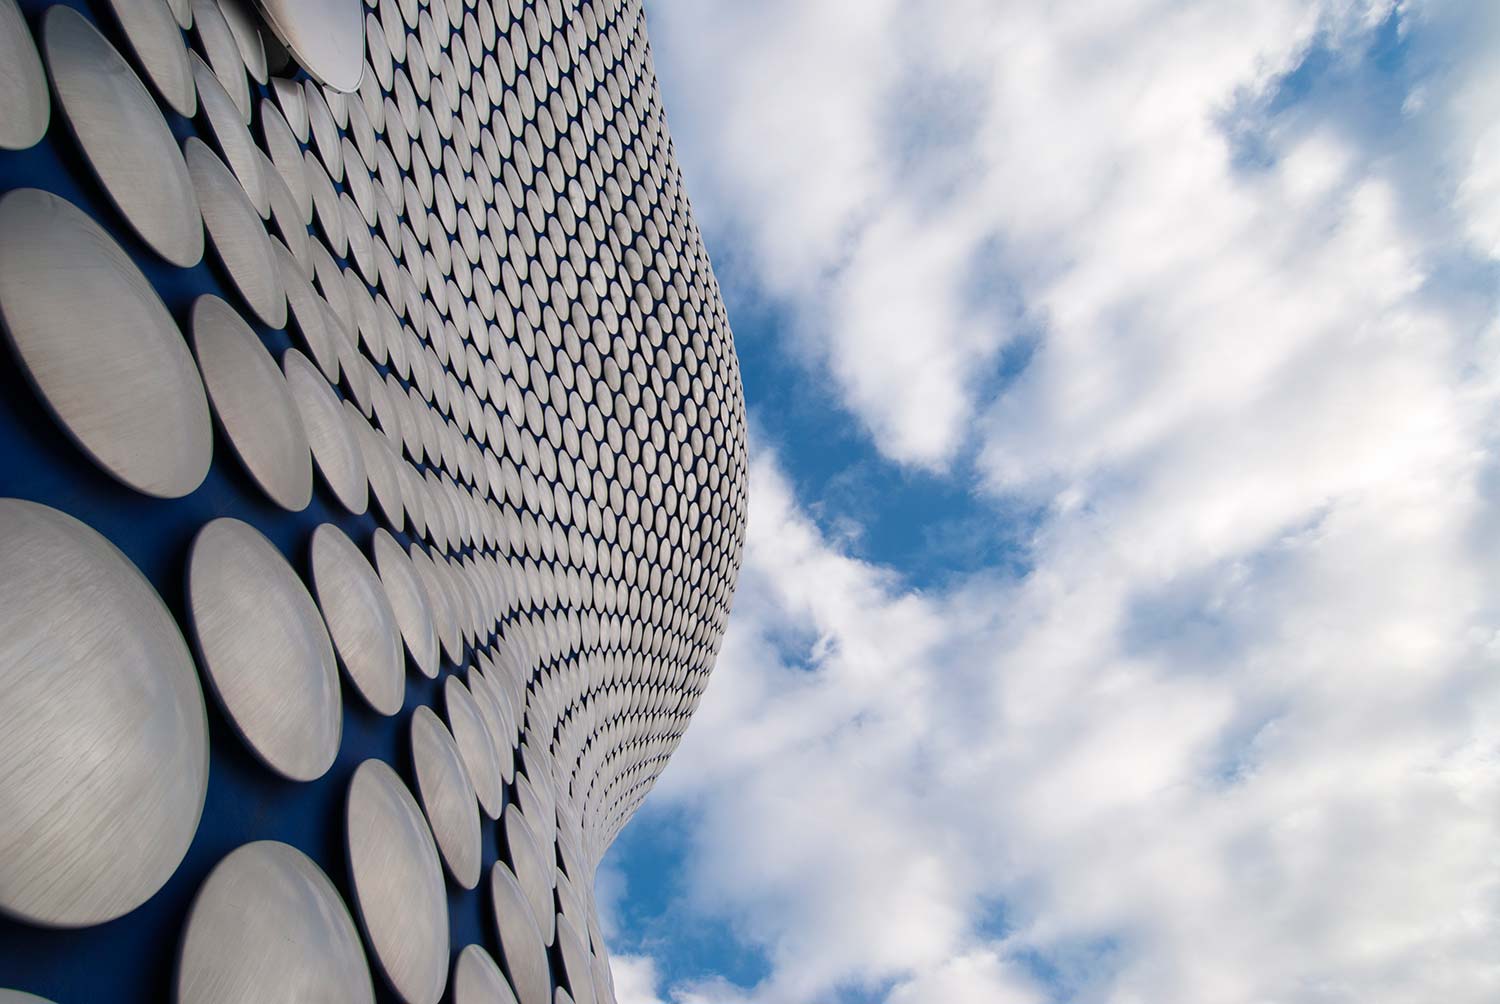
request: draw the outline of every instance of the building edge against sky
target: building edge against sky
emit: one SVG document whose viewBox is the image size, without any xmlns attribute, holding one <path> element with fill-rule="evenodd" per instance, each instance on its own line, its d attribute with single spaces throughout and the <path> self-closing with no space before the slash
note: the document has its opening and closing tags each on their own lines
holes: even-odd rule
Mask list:
<svg viewBox="0 0 1500 1004">
<path fill-rule="evenodd" d="M 673 157 L 639 0 L 323 0 L 308 2 L 0 0 L 0 47 L 14 80 L 0 108 L 0 308 L 9 357 L 0 401 L 0 950 L 0 1001 L 349 1001 L 613 1001 L 613 987 L 593 893 L 593 870 L 674 751 L 707 683 L 725 627 L 743 548 L 747 482 L 744 402 L 728 319 Z"/>
</svg>

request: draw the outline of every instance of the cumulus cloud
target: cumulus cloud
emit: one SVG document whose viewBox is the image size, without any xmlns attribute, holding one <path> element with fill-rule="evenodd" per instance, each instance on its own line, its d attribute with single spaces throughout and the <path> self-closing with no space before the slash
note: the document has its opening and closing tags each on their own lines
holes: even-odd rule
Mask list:
<svg viewBox="0 0 1500 1004">
<path fill-rule="evenodd" d="M 726 3 L 662 0 L 649 8 L 657 61 L 698 215 L 735 280 L 791 305 L 790 343 L 811 369 L 831 373 L 847 407 L 890 461 L 944 470 L 1004 505 L 1018 498 L 1043 509 L 1024 577 L 979 574 L 926 593 L 824 534 L 799 504 L 769 443 L 756 449 L 745 573 L 713 685 L 647 807 L 689 821 L 686 916 L 718 917 L 765 954 L 770 972 L 757 986 L 664 986 L 646 957 L 615 961 L 641 1002 L 799 1004 L 850 991 L 881 1001 L 1483 1002 L 1500 994 L 1500 522 L 1497 518 L 1500 324 L 1496 322 L 1500 9 L 1465 3 L 1068 4 Z M 995 372 L 1007 344 L 1036 340 L 1020 373 Z"/>
</svg>

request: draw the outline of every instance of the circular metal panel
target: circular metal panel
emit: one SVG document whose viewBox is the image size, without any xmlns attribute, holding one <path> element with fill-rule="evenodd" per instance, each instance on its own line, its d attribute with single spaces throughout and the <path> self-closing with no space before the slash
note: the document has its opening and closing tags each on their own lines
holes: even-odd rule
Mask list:
<svg viewBox="0 0 1500 1004">
<path fill-rule="evenodd" d="M 335 393 L 315 367 L 297 349 L 289 348 L 283 356 L 283 372 L 309 441 L 316 465 L 330 489 L 347 510 L 357 516 L 368 509 L 368 481 L 362 453 L 344 417 L 343 409 Z"/>
<path fill-rule="evenodd" d="M 201 108 L 209 127 L 208 134 L 217 146 L 244 193 L 263 219 L 269 216 L 270 196 L 262 172 L 258 149 L 245 122 L 241 120 L 238 109 L 211 68 L 195 51 L 188 57 Z"/>
<path fill-rule="evenodd" d="M 393 715 L 402 708 L 405 690 L 404 660 L 395 616 L 375 570 L 350 538 L 332 523 L 323 523 L 314 532 L 312 540 L 312 574 L 316 596 L 335 648 L 355 687 L 375 711 L 383 715 Z"/>
<path fill-rule="evenodd" d="M 280 842 L 261 841 L 243 845 L 222 859 L 201 886 L 189 913 L 178 958 L 176 1004 L 256 1004 L 267 1001 L 316 1001 L 320 1004 L 373 1004 L 374 995 L 371 977 L 355 924 L 331 880 L 303 852 Z"/>
<path fill-rule="evenodd" d="M 15 990 L 0 989 L 0 1004 L 52 1004 L 54 1003 L 38 996 Z"/>
<path fill-rule="evenodd" d="M 206 792 L 209 753 L 204 703 L 193 660 L 174 620 L 143 574 L 103 536 L 66 514 L 30 501 L 0 499 L 0 765 L 0 911 L 34 923 L 70 927 L 102 923 L 130 912 L 155 893 L 177 868 L 198 826 Z"/>
<path fill-rule="evenodd" d="M 197 108 L 196 92 L 181 29 L 172 12 L 161 0 L 109 0 L 109 4 L 148 79 L 167 104 L 180 115 L 192 118 Z"/>
<path fill-rule="evenodd" d="M 58 5 L 49 8 L 43 18 L 42 41 L 47 64 L 66 122 L 110 199 L 147 244 L 170 263 L 188 268 L 202 259 L 203 227 L 192 183 L 175 140 L 152 97 L 123 58 L 87 19 L 73 9 Z"/>
<path fill-rule="evenodd" d="M 301 511 L 310 503 L 312 488 L 312 463 L 309 442 L 288 384 L 261 341 L 229 304 L 210 294 L 201 295 L 192 309 L 192 338 L 212 405 L 230 443 L 251 476 L 273 502 L 291 511 Z"/>
<path fill-rule="evenodd" d="M 478 885 L 481 871 L 481 844 L 480 821 L 473 786 L 458 747 L 452 735 L 430 708 L 420 705 L 412 717 L 412 747 L 419 794 L 444 862 L 455 882 L 467 890 Z"/>
<path fill-rule="evenodd" d="M 192 0 L 193 28 L 205 57 L 240 113 L 242 122 L 248 125 L 251 120 L 250 93 L 243 60 L 236 39 L 216 0 Z"/>
<path fill-rule="evenodd" d="M 281 282 L 274 248 L 257 211 L 236 177 L 198 137 L 189 137 L 185 145 L 186 158 L 214 249 L 235 287 L 262 323 L 272 328 L 284 328 L 287 318 L 286 296 Z"/>
<path fill-rule="evenodd" d="M 519 1004 L 551 1004 L 552 985 L 548 955 L 528 900 L 516 878 L 504 862 L 497 861 L 491 869 L 490 878 L 492 901 L 501 957 L 514 984 Z"/>
<path fill-rule="evenodd" d="M 595 1004 L 595 997 L 589 951 L 578 931 L 565 917 L 559 915 L 556 920 L 557 926 L 557 939 L 572 999 L 579 1004 Z"/>
<path fill-rule="evenodd" d="M 449 724 L 462 755 L 481 807 L 490 819 L 499 819 L 503 807 L 504 797 L 497 753 L 483 718 L 468 690 L 456 676 L 449 676 L 444 682 L 444 696 Z"/>
<path fill-rule="evenodd" d="M 33 146 L 44 136 L 50 120 L 50 100 L 42 64 L 25 19 L 14 0 L 0 0 L 0 149 L 24 149 Z"/>
<path fill-rule="evenodd" d="M 525 894 L 544 944 L 553 944 L 555 925 L 555 910 L 552 884 L 556 864 L 547 857 L 531 825 L 517 804 L 513 803 L 505 809 L 504 826 L 511 864 Z"/>
<path fill-rule="evenodd" d="M 273 770 L 292 780 L 309 781 L 324 775 L 339 749 L 342 721 L 339 680 L 333 649 L 317 606 L 303 584 L 275 546 L 250 525 L 225 516 L 208 523 L 197 534 L 190 553 L 187 581 L 188 608 L 205 672 L 230 721 L 254 753 Z"/>
<path fill-rule="evenodd" d="M 425 589 L 405 553 L 392 536 L 382 528 L 375 531 L 374 548 L 377 567 L 407 647 L 419 671 L 428 678 L 436 678 L 439 667 L 439 646 Z"/>
<path fill-rule="evenodd" d="M 148 495 L 171 498 L 187 495 L 203 481 L 212 460 L 212 429 L 202 382 L 178 327 L 144 276 L 125 253 L 95 222 L 65 200 L 35 189 L 17 189 L 0 200 L 0 320 L 31 382 L 67 432 L 98 465 L 123 483 Z"/>
<path fill-rule="evenodd" d="M 258 83 L 265 84 L 268 80 L 267 55 L 258 25 L 258 18 L 245 7 L 249 0 L 218 0 L 218 4 L 239 51 L 243 65 L 251 78 Z"/>
<path fill-rule="evenodd" d="M 363 761 L 351 779 L 346 814 L 348 860 L 361 924 L 383 972 L 397 993 L 409 1004 L 437 1004 L 447 983 L 449 950 L 447 898 L 437 851 L 420 809 L 403 782 L 387 764 L 374 759 Z"/>
<path fill-rule="evenodd" d="M 469 945 L 459 955 L 453 975 L 453 1004 L 517 1004 L 515 996 L 495 960 L 479 945 Z"/>
<path fill-rule="evenodd" d="M 358 89 L 363 69 L 365 37 L 363 8 L 359 0 L 256 0 L 268 23 L 298 62 L 314 79 L 344 93 L 351 93 Z"/>
</svg>

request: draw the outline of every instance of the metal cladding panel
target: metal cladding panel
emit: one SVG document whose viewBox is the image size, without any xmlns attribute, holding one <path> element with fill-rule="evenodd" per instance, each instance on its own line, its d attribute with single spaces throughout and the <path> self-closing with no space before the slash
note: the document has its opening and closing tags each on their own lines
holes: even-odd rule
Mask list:
<svg viewBox="0 0 1500 1004">
<path fill-rule="evenodd" d="M 0 373 L 0 680 L 0 986 L 61 1003 L 296 999 L 296 987 L 386 1001 L 612 999 L 592 873 L 675 749 L 714 667 L 741 561 L 748 490 L 744 406 L 732 335 L 671 147 L 639 0 L 324 0 L 296 5 L 219 0 L 0 1 L 0 318 L 7 361 Z"/>
</svg>

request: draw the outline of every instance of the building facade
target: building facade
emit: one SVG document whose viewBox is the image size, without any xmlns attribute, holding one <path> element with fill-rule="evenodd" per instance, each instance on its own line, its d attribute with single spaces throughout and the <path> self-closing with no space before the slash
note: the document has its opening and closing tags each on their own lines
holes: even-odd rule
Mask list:
<svg viewBox="0 0 1500 1004">
<path fill-rule="evenodd" d="M 740 375 L 723 304 L 673 156 L 639 0 L 0 0 L 0 324 L 8 341 L 0 417 L 0 982 L 1 1002 L 157 1002 L 609 1002 L 615 999 L 593 891 L 593 872 L 674 751 L 708 681 L 727 619 L 745 537 L 747 459 Z"/>
</svg>

